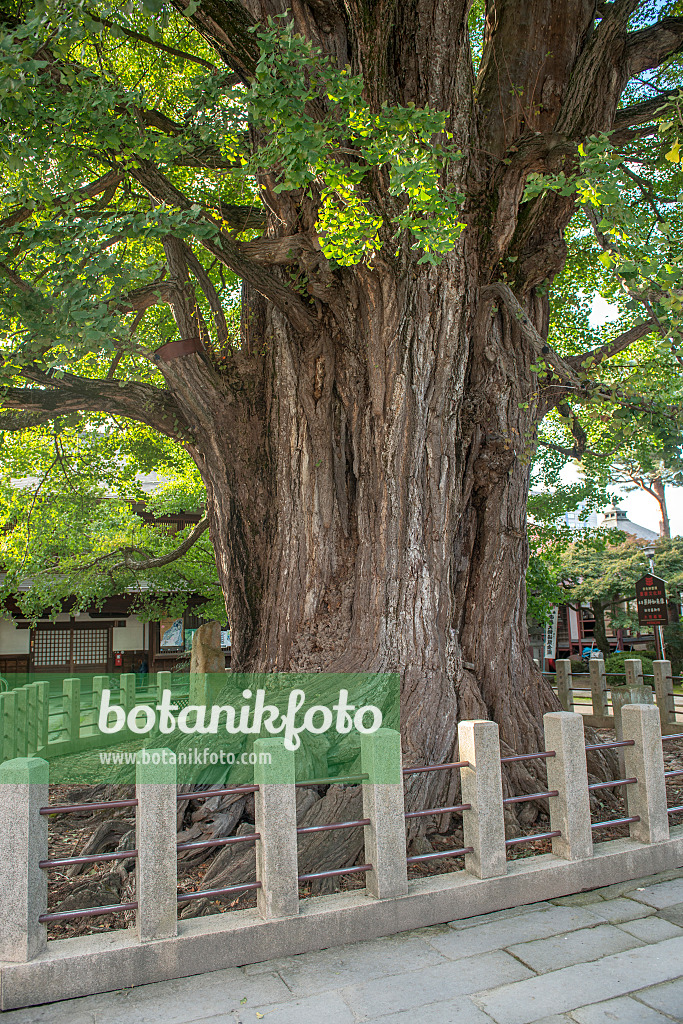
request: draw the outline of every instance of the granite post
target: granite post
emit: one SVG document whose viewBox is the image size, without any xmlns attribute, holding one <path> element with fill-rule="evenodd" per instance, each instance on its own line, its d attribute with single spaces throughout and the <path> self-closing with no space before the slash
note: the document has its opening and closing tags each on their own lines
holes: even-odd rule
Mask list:
<svg viewBox="0 0 683 1024">
<path fill-rule="evenodd" d="M 464 845 L 473 848 L 473 852 L 465 856 L 465 869 L 478 878 L 488 878 L 506 874 L 506 853 L 504 819 L 502 797 L 502 781 L 498 724 L 487 720 L 461 721 L 458 727 L 459 759 L 470 763 L 461 769 L 462 802 L 471 804 L 471 808 L 463 812 Z"/>
<path fill-rule="evenodd" d="M 571 659 L 558 659 L 556 662 L 556 681 L 558 697 L 563 708 L 566 712 L 572 712 L 574 708 L 572 681 Z"/>
<path fill-rule="evenodd" d="M 591 689 L 593 715 L 600 717 L 607 717 L 609 712 L 607 686 L 607 682 L 604 659 L 589 659 L 589 673 Z"/>
<path fill-rule="evenodd" d="M 653 662 L 654 686 L 656 701 L 660 715 L 660 720 L 662 727 L 673 724 L 675 720 L 675 708 L 671 662 L 667 660 L 658 660 Z"/>
<path fill-rule="evenodd" d="M 48 818 L 40 814 L 40 808 L 49 803 L 49 766 L 45 760 L 38 758 L 18 758 L 4 762 L 0 768 L 0 961 L 26 962 L 38 956 L 46 948 L 46 928 L 38 919 L 47 909 L 47 876 L 38 863 L 48 858 Z"/>
<path fill-rule="evenodd" d="M 256 845 L 256 879 L 261 882 L 261 888 L 257 890 L 257 906 L 260 916 L 265 919 L 280 918 L 296 915 L 299 911 L 298 884 L 298 858 L 294 751 L 286 749 L 283 738 L 273 737 L 255 740 L 253 748 L 258 760 L 254 768 L 254 783 L 260 787 L 255 794 L 255 831 L 261 836 Z"/>
<path fill-rule="evenodd" d="M 576 860 L 592 856 L 593 848 L 583 720 L 580 714 L 564 712 L 552 712 L 544 715 L 545 744 L 546 750 L 555 752 L 555 756 L 546 759 L 548 786 L 549 791 L 557 790 L 558 795 L 549 798 L 550 820 L 550 831 L 559 830 L 561 835 L 552 839 L 552 853 L 566 860 Z"/>
<path fill-rule="evenodd" d="M 640 820 L 629 825 L 631 838 L 646 843 L 659 843 L 669 838 L 669 827 L 659 711 L 655 706 L 639 703 L 622 706 L 621 713 L 623 740 L 634 740 L 634 745 L 623 748 L 625 777 L 638 779 L 635 784 L 624 787 L 629 816 L 638 816 Z"/>
<path fill-rule="evenodd" d="M 136 766 L 136 791 L 138 802 L 136 821 L 136 845 L 138 852 L 136 871 L 136 898 L 138 902 L 136 917 L 137 934 L 141 942 L 174 937 L 177 933 L 177 834 L 176 765 L 170 763 L 171 751 L 164 748 L 139 751 Z"/>
<path fill-rule="evenodd" d="M 390 898 L 406 894 L 408 889 L 406 850 L 404 792 L 400 734 L 396 730 L 381 728 L 375 732 L 361 735 L 361 755 L 362 771 L 370 777 L 363 784 L 363 817 L 371 820 L 364 828 L 365 846 L 365 861 L 373 865 L 373 870 L 366 874 L 366 888 L 371 895 L 379 899 Z"/>
</svg>

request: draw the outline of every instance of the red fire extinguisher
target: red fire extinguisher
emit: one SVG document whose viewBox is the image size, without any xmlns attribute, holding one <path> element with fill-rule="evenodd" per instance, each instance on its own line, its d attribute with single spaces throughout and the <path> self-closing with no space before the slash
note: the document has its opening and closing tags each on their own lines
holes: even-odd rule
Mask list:
<svg viewBox="0 0 683 1024">
<path fill-rule="evenodd" d="M 122 652 L 114 652 L 114 667 L 122 667 Z"/>
</svg>

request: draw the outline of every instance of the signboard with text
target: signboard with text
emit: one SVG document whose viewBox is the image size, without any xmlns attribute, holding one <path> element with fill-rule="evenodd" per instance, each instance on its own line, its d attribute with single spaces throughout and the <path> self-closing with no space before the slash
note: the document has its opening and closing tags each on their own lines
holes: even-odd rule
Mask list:
<svg viewBox="0 0 683 1024">
<path fill-rule="evenodd" d="M 656 626 L 669 624 L 665 581 L 649 573 L 636 582 L 636 594 L 639 625 Z"/>
</svg>

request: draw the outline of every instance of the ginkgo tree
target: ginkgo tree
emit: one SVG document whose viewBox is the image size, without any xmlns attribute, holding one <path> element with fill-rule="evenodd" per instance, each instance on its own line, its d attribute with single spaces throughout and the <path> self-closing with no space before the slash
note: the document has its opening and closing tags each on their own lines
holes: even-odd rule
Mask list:
<svg viewBox="0 0 683 1024">
<path fill-rule="evenodd" d="M 555 409 L 573 423 L 576 408 L 632 402 L 609 366 L 643 338 L 654 355 L 677 347 L 681 320 L 679 211 L 675 201 L 659 219 L 650 194 L 680 194 L 678 91 L 683 30 L 680 3 L 508 0 L 178 0 L 120 4 L 96 0 L 19 0 L 3 7 L 0 41 L 3 168 L 0 270 L 3 276 L 1 429 L 13 432 L 94 412 L 140 422 L 189 452 L 206 487 L 206 515 L 233 636 L 233 664 L 245 670 L 399 670 L 403 684 L 402 731 L 407 759 L 451 760 L 458 718 L 495 718 L 507 748 L 538 749 L 543 711 L 557 704 L 530 659 L 525 616 L 526 500 L 539 423 Z M 602 269 L 629 300 L 617 329 L 548 335 L 568 253 L 566 236 L 578 222 L 599 248 Z M 410 785 L 436 792 L 446 783 L 436 774 Z"/>
</svg>

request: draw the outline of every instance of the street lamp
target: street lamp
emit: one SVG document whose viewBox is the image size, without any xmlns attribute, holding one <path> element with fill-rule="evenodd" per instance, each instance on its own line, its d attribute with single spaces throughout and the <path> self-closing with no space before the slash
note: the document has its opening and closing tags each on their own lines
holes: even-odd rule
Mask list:
<svg viewBox="0 0 683 1024">
<path fill-rule="evenodd" d="M 653 627 L 657 659 L 662 660 L 664 656 L 664 647 L 661 626 L 658 625 Z M 653 543 L 649 543 L 644 549 L 644 554 L 648 556 L 650 572 L 654 575 L 655 571 L 654 561 L 655 547 Z"/>
</svg>

